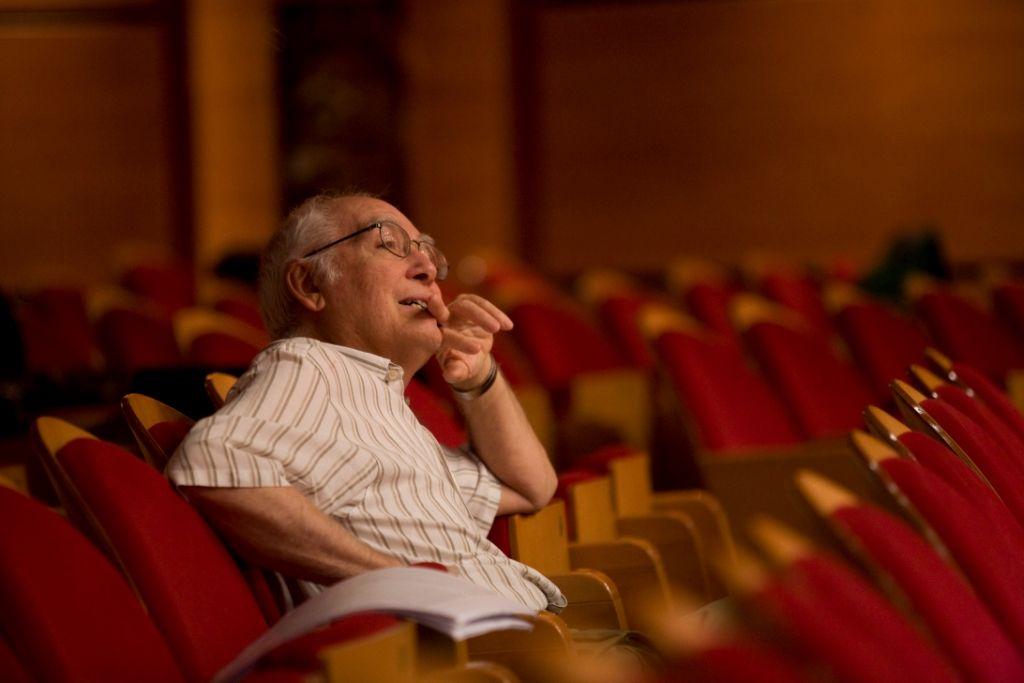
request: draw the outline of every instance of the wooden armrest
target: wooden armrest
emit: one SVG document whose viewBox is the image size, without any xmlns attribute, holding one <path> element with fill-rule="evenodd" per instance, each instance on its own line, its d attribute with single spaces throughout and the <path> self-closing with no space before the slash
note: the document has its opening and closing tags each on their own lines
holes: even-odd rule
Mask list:
<svg viewBox="0 0 1024 683">
<path fill-rule="evenodd" d="M 372 683 L 405 680 L 413 680 L 416 673 L 416 631 L 413 622 L 401 622 L 393 627 L 381 632 L 322 649 L 318 654 L 328 681 L 337 682 L 358 680 Z"/>
<path fill-rule="evenodd" d="M 644 515 L 635 515 L 620 517 L 616 526 L 621 536 L 634 537 L 648 541 L 657 549 L 662 559 L 667 577 L 670 583 L 708 602 L 722 596 L 720 589 L 713 588 L 710 578 L 707 553 L 696 525 L 687 513 L 674 511 Z"/>
<path fill-rule="evenodd" d="M 482 661 L 473 661 L 463 665 L 434 672 L 418 678 L 418 683 L 519 683 L 520 679 L 511 669 L 492 662 Z"/>
<path fill-rule="evenodd" d="M 702 489 L 654 492 L 652 498 L 652 507 L 654 512 L 682 511 L 691 517 L 707 549 L 711 552 L 723 552 L 730 556 L 735 555 L 735 543 L 731 528 L 723 506 L 716 496 Z"/>
<path fill-rule="evenodd" d="M 492 632 L 466 640 L 470 659 L 474 661 L 490 661 L 509 668 L 524 680 L 535 681 L 547 681 L 554 662 L 575 659 L 576 651 L 568 625 L 557 615 L 547 612 L 542 612 L 531 619 L 534 625 L 533 631 L 512 630 Z"/>
<path fill-rule="evenodd" d="M 620 595 L 617 586 L 608 576 L 597 570 L 588 568 L 575 570 L 567 574 L 557 575 L 548 577 L 559 587 L 569 603 L 559 616 L 573 629 L 627 629 L 627 623 Z"/>
<path fill-rule="evenodd" d="M 619 590 L 627 623 L 632 629 L 645 631 L 645 626 L 656 622 L 657 618 L 671 610 L 671 592 L 660 554 L 652 544 L 642 539 L 630 538 L 621 538 L 615 541 L 570 544 L 570 562 L 574 569 L 585 567 L 595 569 L 609 576 Z"/>
</svg>

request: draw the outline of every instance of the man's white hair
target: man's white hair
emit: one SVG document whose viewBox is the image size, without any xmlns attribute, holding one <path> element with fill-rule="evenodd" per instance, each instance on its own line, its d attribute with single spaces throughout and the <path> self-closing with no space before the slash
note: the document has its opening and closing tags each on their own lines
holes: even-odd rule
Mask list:
<svg viewBox="0 0 1024 683">
<path fill-rule="evenodd" d="M 288 289 L 285 278 L 288 266 L 303 255 L 336 237 L 338 228 L 345 214 L 345 204 L 348 199 L 373 196 L 362 192 L 321 193 L 305 201 L 290 212 L 282 224 L 271 237 L 261 256 L 259 280 L 259 297 L 262 318 L 272 339 L 286 338 L 295 332 L 299 322 L 299 306 Z M 328 285 L 340 275 L 327 250 L 308 259 L 315 281 L 322 286 Z"/>
</svg>

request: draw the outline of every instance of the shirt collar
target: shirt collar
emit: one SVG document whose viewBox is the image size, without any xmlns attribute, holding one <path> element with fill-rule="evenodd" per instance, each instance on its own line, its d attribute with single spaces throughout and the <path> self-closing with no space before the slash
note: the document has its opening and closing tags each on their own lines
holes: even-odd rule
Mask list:
<svg viewBox="0 0 1024 683">
<path fill-rule="evenodd" d="M 387 383 L 398 382 L 403 385 L 404 371 L 402 367 L 386 358 L 364 351 L 348 347 L 321 341 L 320 343 L 337 352 L 355 361 L 368 370 L 375 376 Z"/>
</svg>

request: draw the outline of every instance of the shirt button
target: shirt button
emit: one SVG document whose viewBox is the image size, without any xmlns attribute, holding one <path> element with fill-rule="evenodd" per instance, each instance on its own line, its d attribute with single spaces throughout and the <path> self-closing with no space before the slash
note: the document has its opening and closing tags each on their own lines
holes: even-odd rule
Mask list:
<svg viewBox="0 0 1024 683">
<path fill-rule="evenodd" d="M 400 374 L 400 369 L 394 366 L 388 368 L 385 378 L 387 382 L 392 382 L 399 378 Z"/>
</svg>

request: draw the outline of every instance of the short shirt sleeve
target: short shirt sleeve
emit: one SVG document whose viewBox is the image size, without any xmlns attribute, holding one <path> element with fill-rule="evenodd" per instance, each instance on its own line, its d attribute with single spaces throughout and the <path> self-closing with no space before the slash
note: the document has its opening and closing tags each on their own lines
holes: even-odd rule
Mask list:
<svg viewBox="0 0 1024 683">
<path fill-rule="evenodd" d="M 300 347 L 283 344 L 271 347 L 259 356 L 253 366 L 239 381 L 238 390 L 220 411 L 196 424 L 171 458 L 165 474 L 177 485 L 239 488 L 293 486 L 312 499 L 324 511 L 330 513 L 359 501 L 376 474 L 376 465 L 368 454 L 347 442 L 339 433 L 339 422 L 327 399 L 325 382 L 319 370 Z"/>
<path fill-rule="evenodd" d="M 484 462 L 466 447 L 455 449 L 440 446 L 445 456 L 445 461 L 472 516 L 482 533 L 487 534 L 493 523 L 501 497 L 501 482 L 489 469 Z"/>
</svg>

